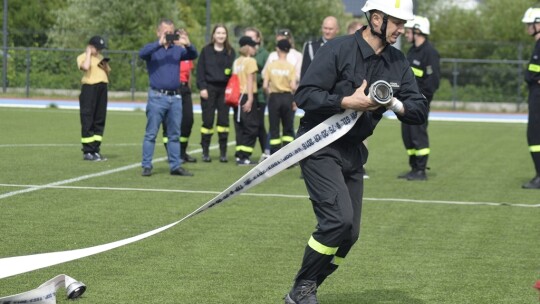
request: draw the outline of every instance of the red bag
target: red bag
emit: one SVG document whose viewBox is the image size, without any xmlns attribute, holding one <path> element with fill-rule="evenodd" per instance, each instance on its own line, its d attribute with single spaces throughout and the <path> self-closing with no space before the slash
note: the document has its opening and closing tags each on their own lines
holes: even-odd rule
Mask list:
<svg viewBox="0 0 540 304">
<path fill-rule="evenodd" d="M 240 101 L 241 97 L 240 86 L 240 82 L 237 74 L 232 74 L 228 81 L 225 91 L 225 104 L 232 107 L 237 107 Z"/>
</svg>

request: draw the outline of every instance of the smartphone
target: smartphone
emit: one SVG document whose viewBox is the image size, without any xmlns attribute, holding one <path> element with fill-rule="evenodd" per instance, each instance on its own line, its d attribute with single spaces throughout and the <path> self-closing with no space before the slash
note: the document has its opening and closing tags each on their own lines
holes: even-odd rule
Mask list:
<svg viewBox="0 0 540 304">
<path fill-rule="evenodd" d="M 180 37 L 179 34 L 166 34 L 166 41 L 168 42 L 172 42 L 178 40 L 179 40 Z"/>
</svg>

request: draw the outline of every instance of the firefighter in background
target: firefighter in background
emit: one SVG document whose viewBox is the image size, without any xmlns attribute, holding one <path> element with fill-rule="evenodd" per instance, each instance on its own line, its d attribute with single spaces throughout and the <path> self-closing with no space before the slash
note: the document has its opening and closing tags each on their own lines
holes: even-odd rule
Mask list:
<svg viewBox="0 0 540 304">
<path fill-rule="evenodd" d="M 414 74 L 420 91 L 426 98 L 428 102 L 428 109 L 435 92 L 438 88 L 440 79 L 439 55 L 428 39 L 430 32 L 430 24 L 427 18 L 419 16 L 415 16 L 414 20 L 408 21 L 405 25 L 405 35 L 407 39 L 412 45 L 407 54 L 407 58 L 410 64 Z M 430 152 L 429 139 L 427 130 L 428 124 L 427 119 L 424 124 L 418 125 L 401 124 L 402 136 L 403 142 L 409 157 L 409 164 L 412 169 L 408 172 L 397 177 L 409 180 L 427 180 L 426 172 L 428 159 Z"/>
<path fill-rule="evenodd" d="M 526 71 L 525 78 L 529 88 L 528 105 L 528 115 L 527 138 L 530 152 L 535 166 L 536 176 L 531 180 L 523 185 L 522 188 L 527 189 L 540 189 L 540 8 L 529 8 L 525 13 L 522 22 L 526 24 L 527 33 L 535 38 L 535 47 Z"/>
</svg>

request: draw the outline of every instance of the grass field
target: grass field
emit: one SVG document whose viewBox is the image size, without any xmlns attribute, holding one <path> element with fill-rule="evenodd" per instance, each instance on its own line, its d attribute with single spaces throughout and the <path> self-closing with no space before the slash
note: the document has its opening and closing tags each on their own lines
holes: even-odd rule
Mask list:
<svg viewBox="0 0 540 304">
<path fill-rule="evenodd" d="M 396 179 L 397 175 L 407 170 L 407 157 L 401 142 L 398 121 L 384 119 L 369 140 L 370 156 L 367 166 L 370 179 L 366 181 L 361 237 L 341 268 L 318 290 L 321 304 L 447 303 L 535 303 L 539 297 L 531 286 L 540 276 L 540 208 L 525 206 L 540 204 L 540 191 L 519 188 L 535 174 L 527 149 L 524 124 L 448 122 L 430 122 L 431 148 L 429 182 L 412 182 Z M 140 161 L 145 122 L 144 112 L 109 112 L 102 151 L 109 160 L 105 162 L 86 162 L 81 159 L 78 110 L 0 108 L 0 258 L 89 247 L 128 238 L 177 221 L 212 198 L 247 172 L 249 168 L 235 166 L 230 148 L 230 163 L 222 164 L 217 161 L 218 151 L 212 150 L 213 163 L 200 163 L 199 131 L 200 115 L 196 117 L 189 149 L 199 162 L 185 166 L 196 175 L 192 178 L 171 176 L 165 161 L 156 162 L 152 178 L 141 177 Z M 58 274 L 64 273 L 84 282 L 89 287 L 79 303 L 262 303 L 281 303 L 292 282 L 315 222 L 299 168 L 285 171 L 241 195 L 150 238 L 100 254 L 0 280 L 0 297 L 30 290 Z M 37 185 L 53 185 L 58 185 L 24 193 L 11 193 Z M 158 143 L 155 158 L 164 158 L 164 148 Z M 60 290 L 59 303 L 68 303 Z"/>
</svg>

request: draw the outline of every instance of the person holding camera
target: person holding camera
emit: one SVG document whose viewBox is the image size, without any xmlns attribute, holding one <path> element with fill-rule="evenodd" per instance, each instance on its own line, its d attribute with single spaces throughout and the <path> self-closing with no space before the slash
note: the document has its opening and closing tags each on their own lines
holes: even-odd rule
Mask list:
<svg viewBox="0 0 540 304">
<path fill-rule="evenodd" d="M 107 159 L 100 154 L 100 147 L 105 126 L 106 115 L 108 99 L 108 76 L 111 69 L 108 63 L 109 58 L 104 58 L 101 52 L 106 46 L 104 39 L 99 36 L 94 36 L 89 41 L 85 51 L 77 57 L 78 68 L 85 72 L 80 82 L 82 83 L 81 92 L 79 98 L 81 129 L 81 139 L 83 155 L 83 160 L 92 161 L 103 161 Z"/>
<path fill-rule="evenodd" d="M 165 121 L 167 127 L 167 153 L 171 175 L 186 176 L 192 176 L 192 173 L 181 167 L 180 129 L 182 118 L 182 98 L 179 91 L 180 85 L 180 61 L 197 59 L 198 53 L 190 41 L 186 31 L 175 32 L 174 23 L 169 19 L 160 19 L 156 33 L 159 40 L 146 44 L 139 52 L 139 57 L 145 61 L 149 75 L 150 85 L 146 110 L 147 121 L 145 134 L 143 142 L 142 159 L 142 176 L 152 176 L 152 162 L 156 139 L 160 124 Z"/>
</svg>

